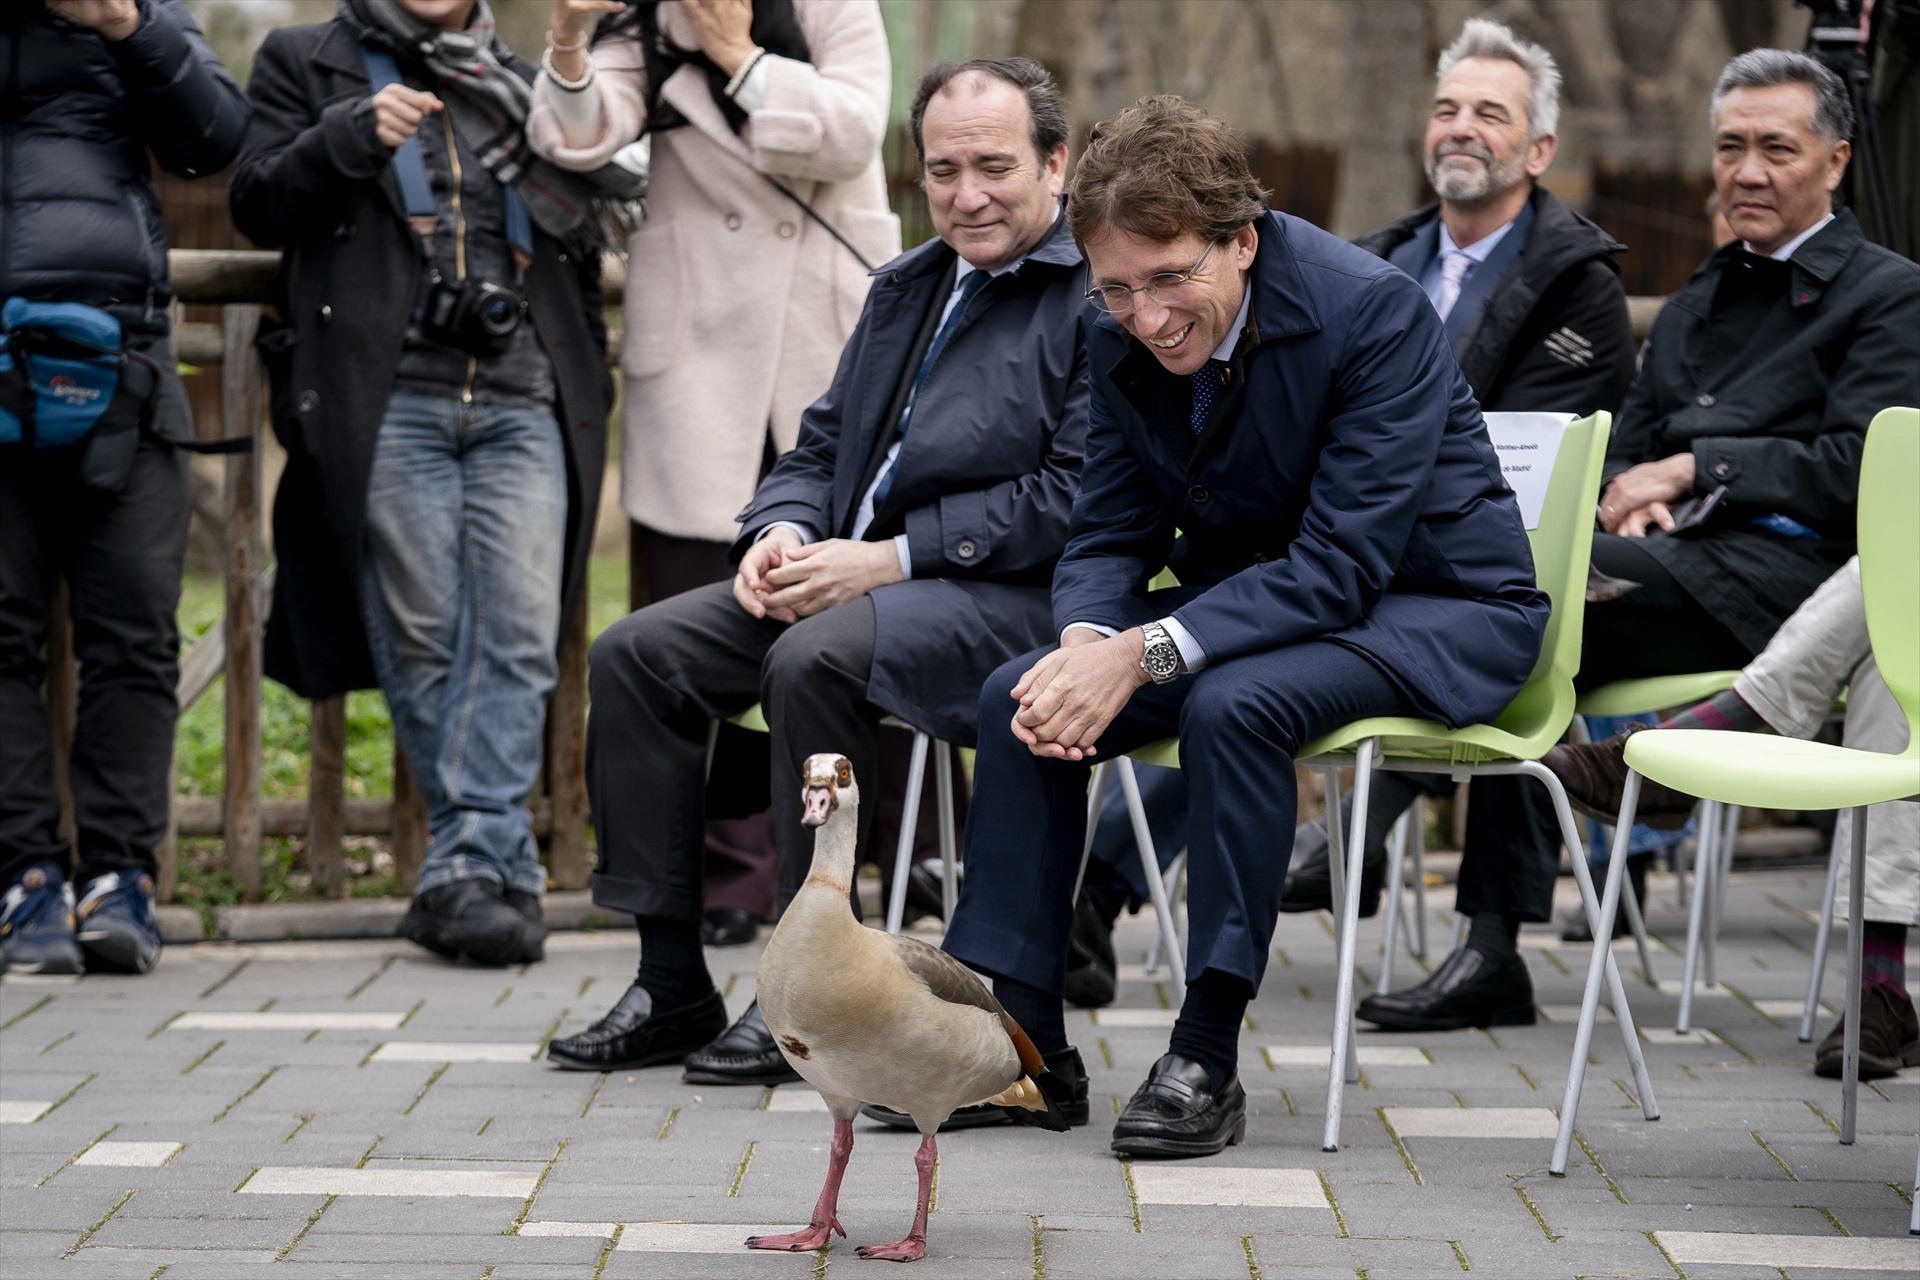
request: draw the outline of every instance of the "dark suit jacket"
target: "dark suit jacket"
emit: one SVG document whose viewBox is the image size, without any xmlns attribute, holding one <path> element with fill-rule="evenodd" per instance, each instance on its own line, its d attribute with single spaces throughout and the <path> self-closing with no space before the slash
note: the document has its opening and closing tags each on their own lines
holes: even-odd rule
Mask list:
<svg viewBox="0 0 1920 1280">
<path fill-rule="evenodd" d="M 1047 586 L 1063 545 L 1082 460 L 1087 422 L 1085 271 L 1064 217 L 1016 270 L 995 278 L 973 299 L 919 391 L 886 498 L 866 537 L 908 534 L 913 578 L 872 592 L 877 619 L 876 654 L 867 696 L 891 713 L 950 742 L 974 744 L 980 685 L 998 665 L 1051 639 Z M 896 391 L 917 365 L 913 343 L 929 310 L 945 300 L 957 255 L 937 238 L 880 267 L 830 388 L 803 416 L 797 447 L 779 460 L 739 516 L 744 530 L 733 551 L 736 559 L 767 524 L 787 519 L 829 534 L 846 528 L 863 497 L 874 450 L 892 428 Z"/>
<path fill-rule="evenodd" d="M 1536 663 L 1549 602 L 1533 581 L 1530 550 L 1514 497 L 1503 481 L 1480 411 L 1446 344 L 1440 323 L 1424 292 L 1399 270 L 1299 219 L 1275 212 L 1260 222 L 1248 328 L 1233 357 L 1229 388 L 1194 435 L 1189 380 L 1169 374 L 1108 316 L 1093 326 L 1087 349 L 1093 384 L 1087 458 L 1068 545 L 1054 577 L 1054 619 L 1126 627 L 1152 615 L 1143 597 L 1148 580 L 1165 564 L 1178 573 L 1186 599 L 1173 613 L 1215 663 L 1309 639 L 1330 638 L 1371 656 L 1424 712 L 1453 726 L 1490 718 L 1504 709 Z"/>
<path fill-rule="evenodd" d="M 1538 185 L 1518 221 L 1487 261 L 1472 273 L 1446 324 L 1448 341 L 1484 411 L 1565 411 L 1581 415 L 1618 409 L 1632 380 L 1636 350 L 1625 295 L 1614 258 L 1625 247 Z M 1355 243 L 1385 258 L 1418 280 L 1438 248 L 1438 205 L 1434 203 Z"/>
</svg>

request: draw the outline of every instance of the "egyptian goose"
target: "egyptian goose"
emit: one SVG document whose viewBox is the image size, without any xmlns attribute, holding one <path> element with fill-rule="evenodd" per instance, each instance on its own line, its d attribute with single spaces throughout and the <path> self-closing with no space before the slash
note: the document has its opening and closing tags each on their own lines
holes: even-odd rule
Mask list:
<svg viewBox="0 0 1920 1280">
<path fill-rule="evenodd" d="M 911 1232 L 895 1244 L 860 1247 L 859 1256 L 906 1262 L 924 1257 L 930 1187 L 937 1156 L 935 1132 L 955 1109 L 985 1101 L 1035 1114 L 1029 1123 L 1061 1132 L 1068 1128 L 1056 1097 L 1035 1080 L 1055 1083 L 1031 1041 L 973 972 L 943 952 L 918 940 L 861 926 L 848 903 L 855 867 L 858 793 L 847 758 L 817 753 L 803 765 L 803 823 L 816 828 L 814 857 L 806 881 L 785 911 L 761 958 L 757 976 L 759 1009 L 792 1068 L 820 1092 L 835 1123 L 827 1175 L 808 1228 L 786 1235 L 752 1237 L 745 1243 L 755 1249 L 811 1251 L 844 1230 L 836 1218 L 837 1196 L 853 1143 L 852 1123 L 863 1104 L 879 1104 L 910 1115 L 923 1136 L 916 1159 L 918 1204 Z"/>
</svg>

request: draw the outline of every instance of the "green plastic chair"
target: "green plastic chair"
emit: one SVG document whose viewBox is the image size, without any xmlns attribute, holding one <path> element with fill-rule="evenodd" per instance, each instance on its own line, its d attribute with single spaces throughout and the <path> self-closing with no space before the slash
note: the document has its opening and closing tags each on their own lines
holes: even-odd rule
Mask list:
<svg viewBox="0 0 1920 1280">
<path fill-rule="evenodd" d="M 933 758 L 936 793 L 944 918 L 951 921 L 957 901 L 958 885 L 957 842 L 951 764 L 952 745 L 889 715 L 880 722 L 885 726 L 909 729 L 914 735 L 903 814 L 917 816 L 930 752 Z M 905 896 L 911 865 L 916 822 L 903 820 L 898 844 L 886 924 L 887 933 L 899 934 L 904 926 Z M 765 734 L 771 732 L 761 705 L 757 703 L 724 721 L 750 732 Z M 710 721 L 705 768 L 710 774 L 722 720 Z M 959 751 L 964 768 L 971 777 L 972 749 L 961 747 Z"/>
<path fill-rule="evenodd" d="M 1868 432 L 1862 460 L 1858 512 L 1858 546 L 1869 637 L 1883 678 L 1909 722 L 1907 750 L 1894 756 L 1790 738 L 1711 730 L 1650 730 L 1629 737 L 1624 754 L 1629 771 L 1595 937 L 1611 928 L 1625 856 L 1621 833 L 1631 828 L 1643 776 L 1684 792 L 1733 804 L 1799 809 L 1851 809 L 1853 814 L 1841 1143 L 1854 1142 L 1857 1114 L 1863 877 L 1867 805 L 1920 798 L 1920 574 L 1915 571 L 1915 549 L 1920 546 L 1920 505 L 1914 501 L 1914 484 L 1920 476 L 1920 408 L 1889 408 L 1876 415 Z M 1597 967 L 1590 966 L 1562 1115 L 1562 1159 L 1586 1064 L 1586 1052 L 1597 1014 Z"/>
</svg>

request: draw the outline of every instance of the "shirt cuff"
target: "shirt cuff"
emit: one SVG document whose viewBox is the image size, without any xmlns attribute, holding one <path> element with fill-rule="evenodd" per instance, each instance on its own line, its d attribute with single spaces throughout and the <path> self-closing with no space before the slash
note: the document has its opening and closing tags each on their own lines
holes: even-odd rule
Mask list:
<svg viewBox="0 0 1920 1280">
<path fill-rule="evenodd" d="M 1160 624 L 1164 627 L 1180 652 L 1187 674 L 1196 674 L 1206 666 L 1206 655 L 1204 649 L 1186 628 L 1172 615 L 1160 620 Z"/>
<path fill-rule="evenodd" d="M 733 95 L 734 102 L 743 110 L 749 113 L 759 110 L 765 103 L 767 90 L 766 86 L 769 61 L 776 55 L 764 54 L 758 60 Z"/>
<path fill-rule="evenodd" d="M 1110 638 L 1119 634 L 1117 629 L 1097 623 L 1085 621 L 1078 621 L 1067 624 L 1061 631 L 1061 642 L 1064 643 L 1066 632 L 1076 628 L 1082 628 L 1093 631 L 1105 637 Z"/>
<path fill-rule="evenodd" d="M 902 533 L 894 536 L 892 542 L 898 558 L 903 580 L 911 580 L 913 576 L 911 561 L 908 534 Z"/>
<path fill-rule="evenodd" d="M 819 534 L 809 526 L 796 522 L 780 520 L 771 522 L 754 535 L 754 542 L 762 540 L 775 529 L 784 528 L 793 530 L 805 546 L 819 540 Z"/>
</svg>

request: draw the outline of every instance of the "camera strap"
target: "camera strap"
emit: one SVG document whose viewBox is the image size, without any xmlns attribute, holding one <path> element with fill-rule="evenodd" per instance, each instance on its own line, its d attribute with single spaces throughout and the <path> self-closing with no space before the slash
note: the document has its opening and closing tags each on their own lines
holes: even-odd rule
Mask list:
<svg viewBox="0 0 1920 1280">
<path fill-rule="evenodd" d="M 438 214 L 427 172 L 421 145 L 417 135 L 404 140 L 392 156 L 392 166 L 408 218 L 437 220 Z M 511 247 L 530 261 L 533 253 L 532 223 L 528 209 L 511 184 L 504 184 L 506 237 Z M 396 62 L 388 52 L 362 44 L 360 50 L 373 95 L 390 85 L 403 83 Z"/>
</svg>

